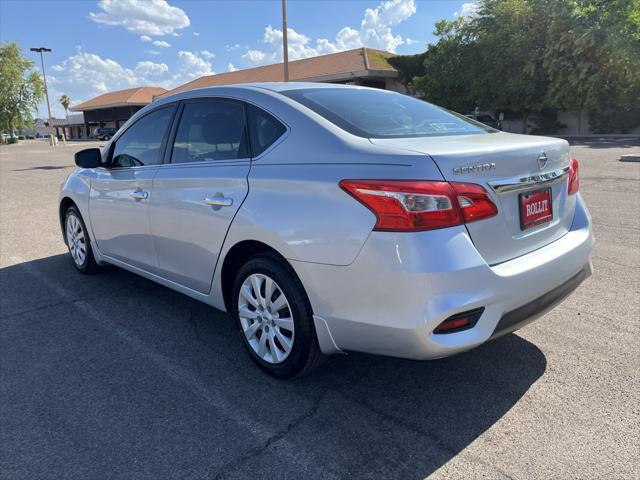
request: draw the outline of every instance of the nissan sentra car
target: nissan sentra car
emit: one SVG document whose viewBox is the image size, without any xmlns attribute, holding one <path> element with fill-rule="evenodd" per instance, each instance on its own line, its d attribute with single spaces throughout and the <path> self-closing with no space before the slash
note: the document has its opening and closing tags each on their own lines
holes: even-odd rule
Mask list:
<svg viewBox="0 0 640 480">
<path fill-rule="evenodd" d="M 329 354 L 354 351 L 414 359 L 434 359 L 462 352 L 522 327 L 562 300 L 591 274 L 590 254 L 594 243 L 590 217 L 579 191 L 579 163 L 570 157 L 568 143 L 561 139 L 503 133 L 468 118 L 403 94 L 361 87 L 310 83 L 266 83 L 199 89 L 161 98 L 136 113 L 101 150 L 91 148 L 76 153 L 77 171 L 72 173 L 61 188 L 59 212 L 64 239 L 76 269 L 87 274 L 104 264 L 116 265 L 230 313 L 251 358 L 271 375 L 288 378 L 308 373 Z"/>
</svg>

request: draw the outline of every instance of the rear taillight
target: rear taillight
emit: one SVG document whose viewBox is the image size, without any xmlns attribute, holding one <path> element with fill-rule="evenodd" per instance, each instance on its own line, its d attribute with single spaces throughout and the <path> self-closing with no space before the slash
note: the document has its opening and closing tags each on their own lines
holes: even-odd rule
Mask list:
<svg viewBox="0 0 640 480">
<path fill-rule="evenodd" d="M 497 215 L 497 209 L 484 188 L 479 185 L 463 183 L 450 183 L 442 181 L 380 180 L 344 180 L 339 183 L 342 188 L 366 206 L 375 214 L 377 219 L 374 230 L 383 231 L 420 231 L 448 227 Z"/>
<path fill-rule="evenodd" d="M 577 193 L 579 189 L 579 164 L 576 159 L 572 159 L 570 166 L 568 188 L 568 194 L 571 195 Z"/>
<path fill-rule="evenodd" d="M 496 206 L 490 198 L 486 190 L 481 185 L 466 183 L 450 183 L 458 197 L 458 203 L 462 211 L 465 223 L 469 223 L 478 220 L 495 216 L 498 212 Z"/>
</svg>

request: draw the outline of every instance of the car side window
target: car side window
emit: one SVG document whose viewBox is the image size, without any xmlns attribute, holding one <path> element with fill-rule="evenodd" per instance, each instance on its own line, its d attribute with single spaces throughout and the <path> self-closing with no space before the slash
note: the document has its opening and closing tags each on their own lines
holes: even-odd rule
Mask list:
<svg viewBox="0 0 640 480">
<path fill-rule="evenodd" d="M 162 163 L 162 146 L 168 131 L 175 106 L 159 109 L 148 114 L 139 119 L 118 138 L 113 149 L 113 153 L 111 163 L 112 167 L 131 167 L 158 164 Z"/>
<path fill-rule="evenodd" d="M 263 110 L 252 105 L 248 105 L 249 128 L 251 140 L 251 148 L 252 156 L 255 157 L 262 153 L 277 140 L 280 136 L 284 134 L 286 130 L 285 126 L 271 115 Z"/>
<path fill-rule="evenodd" d="M 246 120 L 243 103 L 224 100 L 209 100 L 185 103 L 175 138 L 171 159 L 171 163 L 181 163 L 212 160 L 228 160 L 244 158 L 248 157 L 246 126 Z"/>
</svg>

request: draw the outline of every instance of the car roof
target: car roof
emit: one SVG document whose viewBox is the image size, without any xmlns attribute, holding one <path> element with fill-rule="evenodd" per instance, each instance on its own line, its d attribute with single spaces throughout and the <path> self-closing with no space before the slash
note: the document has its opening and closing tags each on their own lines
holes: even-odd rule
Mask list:
<svg viewBox="0 0 640 480">
<path fill-rule="evenodd" d="M 156 108 L 160 108 L 166 105 L 174 102 L 218 95 L 227 96 L 236 94 L 241 98 L 252 92 L 272 92 L 271 96 L 281 92 L 304 89 L 361 89 L 391 92 L 387 90 L 381 90 L 360 86 L 339 84 L 308 82 L 253 82 L 249 83 L 244 83 L 221 85 L 192 89 L 161 96 L 137 112 L 129 119 L 125 125 L 135 121 L 143 115 Z"/>
<path fill-rule="evenodd" d="M 339 84 L 308 82 L 254 82 L 252 83 L 245 83 L 213 86 L 193 89 L 180 92 L 166 96 L 162 96 L 143 109 L 143 112 L 154 106 L 162 105 L 176 101 L 204 97 L 210 95 L 214 96 L 220 94 L 229 95 L 260 91 L 278 93 L 289 91 L 305 89 L 325 89 L 344 90 L 348 89 L 369 90 L 373 90 L 390 93 L 396 93 L 388 90 L 383 90 L 360 86 Z"/>
<path fill-rule="evenodd" d="M 244 86 L 256 88 L 261 88 L 277 92 L 302 89 L 316 89 L 320 88 L 327 89 L 345 89 L 354 88 L 354 85 L 324 83 L 312 82 L 262 82 L 256 83 L 241 84 Z"/>
<path fill-rule="evenodd" d="M 162 100 L 176 97 L 187 98 L 192 95 L 200 96 L 209 92 L 212 93 L 222 90 L 229 92 L 234 90 L 243 91 L 260 89 L 275 92 L 280 92 L 303 89 L 341 89 L 368 88 L 350 85 L 325 83 L 307 82 L 254 82 L 252 83 L 246 83 L 223 85 L 199 88 L 176 93 L 176 94 L 161 97 Z"/>
</svg>

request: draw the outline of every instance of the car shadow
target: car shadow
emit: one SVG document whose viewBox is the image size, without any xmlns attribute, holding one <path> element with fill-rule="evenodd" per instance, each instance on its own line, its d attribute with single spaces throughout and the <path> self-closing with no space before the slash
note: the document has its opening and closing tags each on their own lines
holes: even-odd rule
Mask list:
<svg viewBox="0 0 640 480">
<path fill-rule="evenodd" d="M 198 464 L 214 476 L 243 478 L 258 470 L 265 476 L 265 465 L 277 464 L 279 471 L 270 478 L 297 478 L 301 471 L 328 478 L 424 478 L 448 462 L 504 416 L 546 371 L 546 357 L 536 346 L 513 333 L 469 352 L 437 361 L 419 362 L 354 353 L 334 356 L 309 376 L 291 381 L 275 380 L 255 368 L 244 351 L 230 317 L 204 304 L 113 266 L 92 277 L 78 274 L 64 254 L 0 268 L 2 335 L 3 381 L 11 393 L 3 396 L 2 410 L 7 413 L 11 399 L 22 405 L 5 434 L 5 453 L 20 452 L 12 461 L 15 473 L 38 457 L 38 465 L 49 475 L 64 474 L 68 469 L 90 473 L 101 465 L 94 455 L 109 453 L 109 469 L 144 478 L 143 466 L 187 462 L 194 473 Z M 85 442 L 83 453 L 62 463 L 39 456 L 42 449 L 56 455 L 55 443 L 20 415 L 41 414 L 44 401 L 56 403 L 53 416 L 71 414 L 74 424 L 96 424 L 95 414 L 106 419 L 99 437 L 68 440 Z M 200 452 L 202 443 L 211 451 L 222 449 L 213 424 L 230 413 L 219 405 L 233 405 L 236 427 L 224 424 L 224 442 L 243 442 L 226 457 Z M 270 432 L 259 447 L 248 447 L 240 432 L 245 424 L 261 425 L 256 431 Z M 166 392 L 172 382 L 181 384 L 179 401 L 188 405 L 174 412 L 171 395 Z M 299 451 L 290 464 L 273 458 L 284 450 L 293 448 Z M 48 347 L 46 342 L 59 340 L 64 337 L 64 349 Z M 164 432 L 184 427 L 181 435 L 172 434 L 158 444 Z M 148 388 L 149 377 L 156 374 L 163 380 Z M 90 407 L 85 406 L 84 393 L 94 391 Z M 106 356 L 83 363 L 82 359 L 103 352 Z M 191 435 L 199 447 L 184 447 Z M 29 435 L 37 436 L 29 453 Z M 110 386 L 102 397 L 102 382 Z M 55 426 L 55 417 L 45 421 Z M 161 427 L 154 421 L 162 416 Z M 46 401 L 41 390 L 47 390 Z"/>
</svg>

